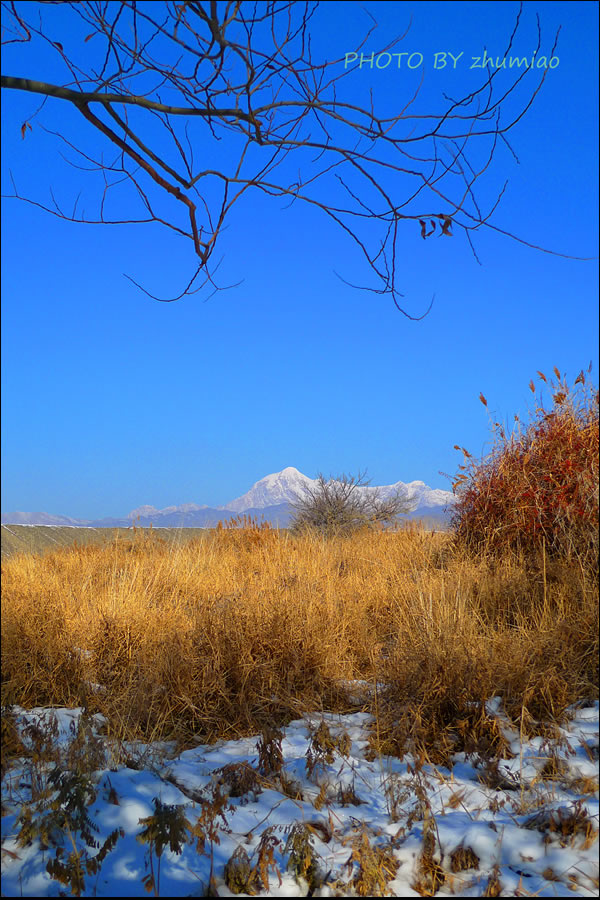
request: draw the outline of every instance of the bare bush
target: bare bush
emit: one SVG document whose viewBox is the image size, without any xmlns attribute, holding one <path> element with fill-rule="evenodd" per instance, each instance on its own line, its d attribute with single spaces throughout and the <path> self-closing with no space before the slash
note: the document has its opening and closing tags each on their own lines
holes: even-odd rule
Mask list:
<svg viewBox="0 0 600 900">
<path fill-rule="evenodd" d="M 320 472 L 314 486 L 307 486 L 292 505 L 294 512 L 291 527 L 292 531 L 315 530 L 329 535 L 354 531 L 360 528 L 380 524 L 392 524 L 399 516 L 408 514 L 415 507 L 405 491 L 397 491 L 390 495 L 384 497 L 379 488 L 370 487 L 370 479 L 366 479 L 366 473 L 359 472 L 357 476 L 342 475 L 328 480 Z"/>
</svg>

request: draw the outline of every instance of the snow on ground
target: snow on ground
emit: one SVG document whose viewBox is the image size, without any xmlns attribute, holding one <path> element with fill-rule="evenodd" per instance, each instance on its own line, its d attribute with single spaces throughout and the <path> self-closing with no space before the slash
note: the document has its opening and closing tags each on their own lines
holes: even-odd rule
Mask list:
<svg viewBox="0 0 600 900">
<path fill-rule="evenodd" d="M 242 884 L 253 884 L 256 894 L 281 897 L 310 895 L 308 881 L 287 865 L 291 859 L 312 883 L 313 896 L 330 897 L 371 893 L 377 872 L 385 871 L 391 896 L 417 896 L 433 884 L 438 894 L 509 896 L 598 896 L 598 704 L 571 709 L 572 718 L 553 741 L 539 737 L 521 742 L 503 719 L 498 697 L 487 704 L 489 712 L 499 715 L 514 756 L 500 761 L 494 788 L 480 759 L 456 753 L 451 770 L 425 764 L 420 770 L 411 758 L 368 757 L 368 714 L 308 716 L 285 727 L 281 747 L 286 794 L 278 776 L 258 777 L 259 756 L 256 737 L 195 747 L 175 756 L 172 744 L 126 746 L 126 764 L 117 761 L 116 751 L 101 737 L 104 758 L 92 776 L 93 790 L 87 810 L 99 847 L 116 828 L 123 831 L 95 874 L 84 874 L 83 896 L 147 896 L 143 880 L 153 873 L 156 896 L 205 896 L 213 872 L 212 890 L 222 897 L 235 895 L 224 881 L 224 868 L 236 850 Z M 30 845 L 17 843 L 19 811 L 40 785 L 29 760 L 21 759 L 10 768 L 2 784 L 2 896 L 58 896 L 63 887 L 47 873 L 46 865 L 57 857 L 54 840 L 64 840 L 63 864 L 73 850 L 63 827 L 43 843 L 33 833 Z M 168 837 L 159 861 L 155 851 L 150 869 L 150 845 L 138 839 L 146 827 L 140 821 L 156 813 L 155 797 L 168 806 L 180 806 L 189 824 L 205 834 L 204 853 L 186 831 L 188 842 L 169 847 Z M 81 709 L 25 710 L 13 707 L 20 726 L 55 719 L 59 741 L 65 755 L 76 731 Z M 328 760 L 311 738 L 322 721 L 338 745 Z M 73 830 L 73 841 L 89 860 L 97 853 Z M 221 817 L 213 798 L 226 797 Z M 270 887 L 265 891 L 259 860 Z M 299 834 L 305 838 L 304 845 L 293 844 Z M 102 716 L 92 720 L 101 731 Z M 296 822 L 306 828 L 290 832 Z M 45 779 L 54 767 L 46 763 Z M 32 817 L 52 816 L 48 810 Z"/>
</svg>

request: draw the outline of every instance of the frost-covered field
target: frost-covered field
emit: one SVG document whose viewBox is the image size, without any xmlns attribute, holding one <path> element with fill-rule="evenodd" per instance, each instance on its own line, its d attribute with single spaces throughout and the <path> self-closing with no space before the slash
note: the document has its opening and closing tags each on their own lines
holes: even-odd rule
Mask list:
<svg viewBox="0 0 600 900">
<path fill-rule="evenodd" d="M 76 885 L 77 849 L 83 896 L 200 896 L 211 895 L 322 896 L 455 894 L 461 896 L 598 896 L 598 704 L 572 708 L 569 725 L 555 730 L 553 737 L 524 740 L 505 722 L 498 697 L 487 702 L 488 713 L 499 717 L 512 754 L 492 765 L 476 755 L 455 754 L 449 769 L 411 758 L 373 757 L 367 744 L 372 718 L 364 713 L 307 717 L 289 724 L 278 738 L 258 744 L 260 736 L 193 748 L 174 756 L 169 744 L 113 746 L 102 734 L 102 716 L 93 717 L 90 731 L 77 727 L 82 710 L 13 710 L 26 746 L 42 732 L 25 726 L 56 721 L 65 771 L 77 771 L 77 761 L 94 756 L 98 767 L 89 778 L 47 781 L 55 766 L 25 758 L 13 762 L 2 782 L 2 892 L 4 896 L 54 896 L 71 891 L 49 875 L 46 864 L 63 865 Z M 81 828 L 96 840 L 95 849 L 82 839 Z M 85 866 L 100 852 L 101 863 Z M 32 812 L 18 821 L 22 808 Z M 114 832 L 114 848 L 106 840 Z"/>
</svg>

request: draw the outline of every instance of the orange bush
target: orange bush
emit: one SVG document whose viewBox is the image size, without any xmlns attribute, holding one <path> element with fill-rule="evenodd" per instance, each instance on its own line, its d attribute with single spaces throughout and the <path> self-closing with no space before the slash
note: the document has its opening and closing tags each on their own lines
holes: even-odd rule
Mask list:
<svg viewBox="0 0 600 900">
<path fill-rule="evenodd" d="M 458 540 L 475 550 L 537 552 L 543 549 L 551 556 L 582 555 L 593 562 L 598 551 L 598 394 L 581 371 L 571 387 L 555 367 L 556 380 L 549 381 L 542 372 L 537 375 L 550 389 L 553 405 L 547 410 L 539 399 L 530 423 L 523 432 L 516 415 L 513 433 L 508 436 L 500 423 L 493 423 L 494 443 L 491 453 L 480 461 L 476 460 L 462 447 L 466 459 L 452 485 L 457 499 L 453 517 L 453 524 Z M 535 386 L 532 380 L 528 386 L 535 394 Z M 480 400 L 487 406 L 486 398 L 481 393 Z"/>
</svg>

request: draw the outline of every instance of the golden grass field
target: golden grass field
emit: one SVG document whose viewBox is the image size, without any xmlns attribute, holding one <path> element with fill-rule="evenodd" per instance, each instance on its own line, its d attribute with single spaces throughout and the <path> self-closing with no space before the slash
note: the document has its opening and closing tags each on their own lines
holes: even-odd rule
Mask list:
<svg viewBox="0 0 600 900">
<path fill-rule="evenodd" d="M 451 535 L 412 529 L 397 531 L 366 530 L 348 537 L 295 536 L 262 527 L 218 529 L 181 544 L 140 529 L 100 545 L 60 547 L 43 555 L 15 554 L 2 563 L 2 705 L 83 707 L 106 715 L 110 733 L 121 737 L 174 738 L 182 743 L 240 737 L 295 719 L 305 711 L 367 709 L 374 714 L 373 751 L 400 754 L 415 749 L 438 763 L 460 749 L 498 752 L 501 736 L 479 701 L 502 695 L 507 712 L 525 733 L 549 728 L 575 700 L 597 697 L 598 671 L 597 575 L 579 561 L 476 556 L 460 549 Z M 362 696 L 348 682 L 365 681 Z"/>
<path fill-rule="evenodd" d="M 30 553 L 39 554 L 54 551 L 60 547 L 70 547 L 74 542 L 85 545 L 110 543 L 116 538 L 131 539 L 132 528 L 22 525 L 9 523 L 1 526 L 1 555 L 2 561 L 17 553 Z M 162 528 L 159 533 L 166 541 L 181 543 L 189 540 L 202 538 L 206 533 L 206 528 Z"/>
</svg>

